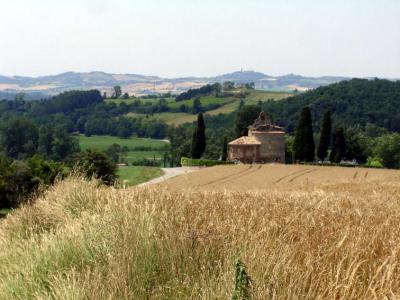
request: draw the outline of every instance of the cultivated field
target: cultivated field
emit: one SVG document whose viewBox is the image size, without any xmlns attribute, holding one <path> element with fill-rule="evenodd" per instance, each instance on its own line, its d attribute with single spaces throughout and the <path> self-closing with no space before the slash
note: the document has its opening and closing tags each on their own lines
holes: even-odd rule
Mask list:
<svg viewBox="0 0 400 300">
<path fill-rule="evenodd" d="M 134 161 L 144 159 L 148 159 L 153 160 L 154 158 L 157 160 L 161 160 L 163 155 L 167 150 L 168 146 L 167 142 L 160 140 L 145 138 L 132 138 L 124 139 L 116 137 L 110 136 L 94 136 L 88 137 L 81 135 L 79 138 L 79 145 L 82 150 L 91 149 L 96 149 L 101 151 L 105 151 L 108 148 L 113 144 L 118 144 L 122 147 L 125 146 L 129 148 L 129 150 L 125 156 L 126 159 L 129 164 Z"/>
<path fill-rule="evenodd" d="M 103 151 L 107 149 L 111 145 L 115 143 L 121 146 L 126 146 L 131 149 L 139 147 L 148 147 L 154 149 L 164 149 L 168 144 L 164 141 L 147 138 L 130 138 L 124 139 L 112 136 L 92 136 L 88 137 L 80 134 L 79 139 L 79 144 L 81 149 L 84 150 L 91 148 Z"/>
<path fill-rule="evenodd" d="M 234 288 L 235 261 L 240 258 L 252 280 L 248 290 L 253 299 L 398 299 L 400 295 L 400 190 L 399 171 L 305 166 L 254 165 L 215 167 L 168 180 L 164 184 L 125 189 L 99 187 L 97 183 L 71 178 L 54 187 L 33 205 L 17 210 L 0 223 L 0 299 L 230 299 Z"/>
<path fill-rule="evenodd" d="M 367 185 L 372 182 L 376 182 L 380 183 L 400 181 L 400 171 L 396 170 L 371 169 L 363 168 L 324 167 L 303 165 L 290 165 L 268 164 L 266 165 L 242 165 L 220 166 L 204 169 L 198 172 L 179 177 L 174 178 L 164 183 L 164 187 L 174 190 L 192 188 L 203 191 L 223 191 L 227 190 L 232 191 L 261 190 L 310 190 L 322 188 L 326 188 L 340 184 L 363 184 Z"/>
</svg>

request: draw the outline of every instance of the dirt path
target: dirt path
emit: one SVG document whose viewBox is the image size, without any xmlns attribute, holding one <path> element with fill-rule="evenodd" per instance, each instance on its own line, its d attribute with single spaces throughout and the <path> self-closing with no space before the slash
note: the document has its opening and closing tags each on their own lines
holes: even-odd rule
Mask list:
<svg viewBox="0 0 400 300">
<path fill-rule="evenodd" d="M 162 168 L 164 175 L 161 176 L 139 185 L 137 186 L 145 186 L 147 185 L 159 183 L 171 178 L 184 174 L 192 173 L 193 172 L 202 169 L 201 167 L 178 167 L 176 168 Z"/>
</svg>

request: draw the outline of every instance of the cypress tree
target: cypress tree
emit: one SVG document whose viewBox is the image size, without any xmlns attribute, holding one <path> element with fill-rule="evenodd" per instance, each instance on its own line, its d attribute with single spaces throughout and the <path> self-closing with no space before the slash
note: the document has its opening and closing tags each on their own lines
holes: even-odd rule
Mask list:
<svg viewBox="0 0 400 300">
<path fill-rule="evenodd" d="M 196 128 L 193 134 L 191 149 L 191 157 L 195 159 L 200 159 L 205 150 L 206 146 L 205 126 L 204 122 L 203 115 L 204 114 L 200 113 L 198 115 L 197 124 Z"/>
<path fill-rule="evenodd" d="M 337 129 L 336 129 L 333 135 L 332 142 L 333 140 L 332 150 L 330 154 L 330 161 L 336 163 L 340 163 L 341 161 L 345 156 L 346 150 L 346 146 L 345 141 L 344 132 L 343 128 L 339 128 Z"/>
<path fill-rule="evenodd" d="M 310 109 L 308 107 L 304 107 L 301 112 L 297 128 L 296 129 L 294 142 L 293 147 L 293 155 L 295 161 L 303 161 L 310 162 L 314 161 L 315 153 L 315 145 L 313 136 L 312 121 Z"/>
<path fill-rule="evenodd" d="M 222 148 L 222 154 L 221 159 L 222 161 L 226 161 L 227 159 L 227 137 L 224 137 Z"/>
<path fill-rule="evenodd" d="M 331 124 L 331 115 L 330 111 L 326 111 L 323 117 L 322 121 L 320 139 L 318 148 L 317 153 L 318 158 L 323 161 L 327 156 L 327 153 L 330 146 L 331 138 L 332 125 Z"/>
</svg>

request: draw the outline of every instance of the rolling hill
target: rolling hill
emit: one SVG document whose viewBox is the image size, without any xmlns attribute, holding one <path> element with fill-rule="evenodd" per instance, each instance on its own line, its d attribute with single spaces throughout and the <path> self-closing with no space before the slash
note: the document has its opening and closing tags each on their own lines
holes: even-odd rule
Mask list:
<svg viewBox="0 0 400 300">
<path fill-rule="evenodd" d="M 289 91 L 296 90 L 303 91 L 347 79 L 344 77 L 305 77 L 298 75 L 290 74 L 282 76 L 272 76 L 260 72 L 248 71 L 239 71 L 212 77 L 163 78 L 156 76 L 148 76 L 136 74 L 111 74 L 103 72 L 92 72 L 86 73 L 68 72 L 56 75 L 36 77 L 16 76 L 10 77 L 4 76 L 0 76 L 0 92 L 6 92 L 10 93 L 23 92 L 27 93 L 40 92 L 40 95 L 47 94 L 53 95 L 65 91 L 78 89 L 83 90 L 97 89 L 110 95 L 112 92 L 112 87 L 116 85 L 120 85 L 123 91 L 130 94 L 141 95 L 145 95 L 157 93 L 166 93 L 170 92 L 176 94 L 211 83 L 229 81 L 237 83 L 243 83 L 254 82 L 257 89 L 281 91 Z"/>
</svg>

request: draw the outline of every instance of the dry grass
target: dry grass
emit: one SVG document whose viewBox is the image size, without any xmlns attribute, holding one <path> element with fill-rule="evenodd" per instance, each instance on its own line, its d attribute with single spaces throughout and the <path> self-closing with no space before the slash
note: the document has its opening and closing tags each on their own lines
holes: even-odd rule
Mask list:
<svg viewBox="0 0 400 300">
<path fill-rule="evenodd" d="M 263 191 L 252 190 L 239 192 L 215 191 L 214 186 L 207 191 L 165 189 L 160 186 L 122 190 L 98 187 L 95 182 L 88 183 L 73 177 L 58 184 L 32 206 L 19 209 L 1 223 L 0 236 L 0 299 L 228 299 L 232 293 L 235 258 L 241 257 L 252 279 L 252 294 L 255 299 L 391 299 L 400 297 L 400 270 L 399 266 L 400 222 L 399 181 L 389 170 L 384 180 L 380 180 L 379 175 L 369 181 L 333 182 L 305 188 L 299 186 L 290 190 L 270 188 Z M 232 175 L 233 169 L 224 175 Z"/>
</svg>

